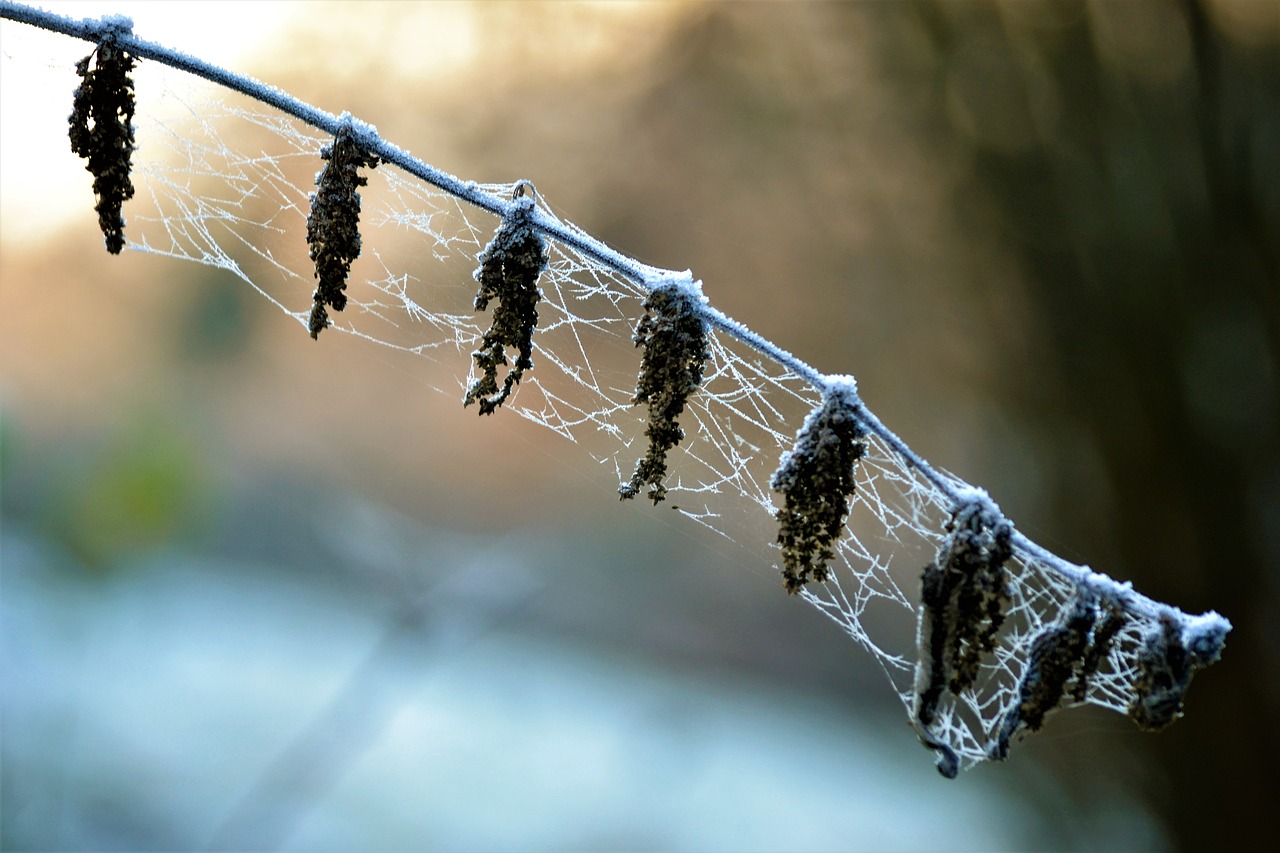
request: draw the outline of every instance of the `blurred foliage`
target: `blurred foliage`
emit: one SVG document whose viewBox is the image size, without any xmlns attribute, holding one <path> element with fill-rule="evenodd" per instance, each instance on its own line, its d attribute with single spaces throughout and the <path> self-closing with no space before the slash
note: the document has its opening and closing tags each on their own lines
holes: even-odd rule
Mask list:
<svg viewBox="0 0 1280 853">
<path fill-rule="evenodd" d="M 177 355 L 192 362 L 222 365 L 243 355 L 252 337 L 256 320 L 260 317 L 261 301 L 259 296 L 240 282 L 227 280 L 210 267 L 187 269 L 190 301 L 175 322 L 176 339 L 173 343 Z"/>
<path fill-rule="evenodd" d="M 91 573 L 106 573 L 138 562 L 146 553 L 188 543 L 212 527 L 210 515 L 216 507 L 216 493 L 201 446 L 185 429 L 163 414 L 137 414 L 112 429 L 62 444 L 57 458 L 24 460 L 24 467 L 48 467 L 40 481 L 27 479 L 21 503 L 11 494 L 6 509 L 35 519 L 50 541 L 65 546 L 77 566 Z"/>
<path fill-rule="evenodd" d="M 8 487 L 11 462 L 19 451 L 16 442 L 18 438 L 18 427 L 7 410 L 0 406 L 0 501 L 2 501 L 4 492 Z"/>
</svg>

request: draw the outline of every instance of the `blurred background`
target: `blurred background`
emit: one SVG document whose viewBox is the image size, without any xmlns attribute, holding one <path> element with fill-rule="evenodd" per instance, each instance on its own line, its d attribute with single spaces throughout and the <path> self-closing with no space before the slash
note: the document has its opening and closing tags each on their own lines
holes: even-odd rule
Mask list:
<svg viewBox="0 0 1280 853">
<path fill-rule="evenodd" d="M 90 178 L 64 141 L 75 62 L 87 48 L 44 33 L 36 55 L 65 73 L 64 91 L 34 91 L 16 57 L 28 27 L 0 23 L 0 613 L 3 720 L 0 845 L 8 849 L 1196 849 L 1241 847 L 1270 833 L 1280 687 L 1280 9 L 1272 0 L 1136 0 L 1092 3 L 1020 1 L 819 4 L 65 3 L 69 15 L 132 14 L 138 34 L 253 75 L 333 112 L 349 110 L 428 162 L 477 181 L 531 178 L 565 216 L 641 261 L 695 272 L 714 304 L 824 371 L 853 373 L 878 415 L 930 460 L 986 488 L 1031 538 L 1192 613 L 1216 609 L 1235 623 L 1223 660 L 1196 678 L 1183 720 L 1155 736 L 1095 708 L 1062 712 L 1000 764 L 941 780 L 883 677 L 835 626 L 781 591 L 767 543 L 724 543 L 673 516 L 612 500 L 617 478 L 574 445 L 515 418 L 478 420 L 408 362 L 349 336 L 316 343 L 230 275 L 135 253 L 107 257 L 92 214 Z"/>
</svg>

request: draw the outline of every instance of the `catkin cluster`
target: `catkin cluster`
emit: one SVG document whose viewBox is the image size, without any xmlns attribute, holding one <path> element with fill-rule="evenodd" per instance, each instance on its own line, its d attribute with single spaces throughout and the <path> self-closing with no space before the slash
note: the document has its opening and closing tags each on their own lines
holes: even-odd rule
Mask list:
<svg viewBox="0 0 1280 853">
<path fill-rule="evenodd" d="M 309 331 L 314 340 L 330 324 L 326 305 L 341 312 L 347 303 L 346 288 L 351 264 L 361 253 L 362 244 L 359 228 L 361 200 L 358 188 L 367 185 L 368 178 L 358 172 L 362 167 L 375 168 L 380 161 L 377 157 L 364 151 L 355 139 L 349 121 L 341 126 L 332 144 L 324 147 L 319 155 L 327 162 L 315 179 L 317 191 L 311 195 L 306 237 L 317 283 L 309 320 Z"/>
<path fill-rule="evenodd" d="M 915 713 L 921 726 L 930 727 L 945 690 L 957 695 L 974 683 L 982 657 L 993 650 L 1008 599 L 1008 580 L 1005 563 L 1012 555 L 1012 527 L 986 495 L 976 495 L 955 507 L 936 561 L 923 569 L 918 634 L 920 660 Z"/>
<path fill-rule="evenodd" d="M 695 296 L 678 284 L 657 287 L 644 302 L 645 314 L 637 326 L 633 339 L 636 345 L 644 349 L 641 369 L 633 402 L 647 404 L 648 421 L 645 433 L 649 443 L 646 455 L 640 460 L 630 481 L 619 486 L 621 499 L 633 498 L 647 485 L 649 498 L 656 504 L 664 499 L 667 490 L 663 482 L 667 472 L 666 456 L 686 435 L 677 423 L 689 397 L 701 383 L 705 364 L 708 357 L 706 326 L 699 313 Z"/>
<path fill-rule="evenodd" d="M 1114 637 L 1125 624 L 1124 612 L 1116 603 L 1098 601 L 1088 590 L 1079 589 L 1070 606 L 1034 638 L 1014 704 L 1005 712 L 997 734 L 988 749 L 989 757 L 1001 760 L 1006 759 L 1011 738 L 1021 729 L 1039 731 L 1048 713 L 1058 707 L 1068 694 L 1077 702 L 1084 700 L 1091 680 L 1101 664 L 1109 656 Z"/>
<path fill-rule="evenodd" d="M 848 383 L 833 381 L 825 393 L 822 404 L 809 415 L 797 436 L 793 449 L 784 455 L 771 480 L 771 487 L 783 495 L 785 505 L 775 513 L 781 527 L 777 539 L 782 549 L 784 586 L 789 593 L 796 593 L 809 581 L 823 582 L 827 579 L 835 545 L 843 529 L 855 488 L 855 465 L 865 454 L 865 429 L 856 413 L 858 400 L 850 379 Z"/>
<path fill-rule="evenodd" d="M 480 265 L 473 275 L 480 285 L 474 304 L 476 310 L 484 310 L 491 300 L 497 299 L 489 329 L 483 335 L 480 349 L 471 354 L 481 374 L 472 384 L 464 396 L 464 406 L 478 401 L 480 415 L 490 414 L 505 402 L 526 371 L 532 368 L 533 335 L 538 321 L 537 305 L 542 295 L 538 287 L 538 279 L 549 261 L 545 240 L 534 227 L 532 220 L 535 203 L 532 190 L 525 194 L 526 181 L 517 187 L 517 196 L 503 219 L 495 236 L 478 256 Z M 507 348 L 516 350 L 515 362 L 499 387 L 497 375 L 499 366 L 508 365 Z"/>
<path fill-rule="evenodd" d="M 91 53 L 75 64 L 76 71 L 82 81 L 73 94 L 73 110 L 68 119 L 70 144 L 73 152 L 86 160 L 86 168 L 93 176 L 93 188 L 96 198 L 95 208 L 108 252 L 118 255 L 125 244 L 122 206 L 135 192 L 131 179 L 131 155 L 136 147 L 132 122 L 135 110 L 134 88 L 130 74 L 136 63 L 135 59 L 117 46 L 114 39 L 108 34 Z"/>
<path fill-rule="evenodd" d="M 1169 725 L 1182 715 L 1184 695 L 1195 672 L 1219 660 L 1225 643 L 1226 628 L 1215 624 L 1186 626 L 1169 614 L 1163 614 L 1145 635 L 1137 657 L 1137 675 L 1134 685 L 1134 696 L 1128 710 L 1129 715 L 1143 730 L 1159 730 Z"/>
</svg>

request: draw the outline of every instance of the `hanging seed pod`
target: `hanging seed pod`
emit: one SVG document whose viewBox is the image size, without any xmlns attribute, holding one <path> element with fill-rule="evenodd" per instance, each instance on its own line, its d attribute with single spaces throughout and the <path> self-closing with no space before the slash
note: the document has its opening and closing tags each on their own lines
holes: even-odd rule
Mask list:
<svg viewBox="0 0 1280 853">
<path fill-rule="evenodd" d="M 1195 671 L 1217 661 L 1221 655 L 1229 628 L 1217 614 L 1212 612 L 1181 623 L 1171 615 L 1165 613 L 1145 636 L 1137 658 L 1138 675 L 1134 683 L 1135 694 L 1128 710 L 1129 716 L 1144 730 L 1159 730 L 1170 724 L 1182 715 L 1183 698 Z"/>
<path fill-rule="evenodd" d="M 1089 686 L 1103 660 L 1109 656 L 1114 637 L 1125 624 L 1126 616 L 1118 603 L 1107 600 L 1099 601 L 1092 591 L 1082 588 L 1076 592 L 1068 610 L 1064 610 L 1055 621 L 1040 632 L 1033 641 L 1027 665 L 1019 685 L 1017 701 L 1005 712 L 996 736 L 988 748 L 990 758 L 1001 760 L 1006 758 L 1011 740 L 1020 730 L 1039 731 L 1047 715 L 1059 706 L 1068 694 L 1076 701 L 1084 701 Z"/>
<path fill-rule="evenodd" d="M 311 206 L 307 221 L 307 239 L 310 257 L 315 265 L 314 275 L 318 282 L 309 319 L 309 330 L 312 338 L 317 339 L 320 332 L 330 324 L 326 306 L 342 312 L 347 302 L 346 289 L 351 263 L 360 256 L 362 245 L 359 227 L 361 198 L 357 188 L 367 185 L 367 178 L 359 173 L 360 167 L 375 168 L 380 161 L 376 156 L 365 152 L 355 137 L 349 116 L 344 116 L 344 121 L 333 142 L 321 149 L 320 157 L 327 162 L 314 179 L 318 190 L 310 196 Z"/>
<path fill-rule="evenodd" d="M 1002 760 L 1006 757 L 1011 739 L 1021 727 L 1034 732 L 1042 726 L 1046 715 L 1058 706 L 1066 692 L 1069 680 L 1076 674 L 1086 654 L 1097 613 L 1096 605 L 1078 598 L 1069 613 L 1044 629 L 1033 641 L 1027 666 L 1020 683 L 1018 702 L 1006 712 L 995 742 L 990 748 L 991 756 Z"/>
<path fill-rule="evenodd" d="M 130 71 L 136 66 L 136 60 L 118 46 L 112 29 L 91 53 L 75 64 L 76 71 L 82 81 L 73 94 L 73 110 L 68 119 L 71 150 L 87 161 L 86 168 L 94 177 L 95 208 L 108 253 L 119 254 L 125 244 L 122 206 L 135 192 L 131 179 L 131 156 L 135 148 L 134 128 L 131 123 L 135 112 L 135 95 Z"/>
<path fill-rule="evenodd" d="M 701 383 L 705 364 L 708 357 L 706 325 L 699 312 L 700 301 L 687 284 L 680 282 L 658 287 L 644 301 L 645 314 L 637 326 L 632 341 L 644 351 L 633 403 L 645 403 L 648 408 L 648 420 L 645 433 L 649 443 L 646 455 L 640 460 L 630 481 L 618 487 L 622 499 L 633 499 L 645 486 L 649 488 L 648 497 L 656 504 L 664 499 L 666 490 L 663 480 L 667 473 L 666 456 L 686 435 L 677 423 L 689 397 Z"/>
<path fill-rule="evenodd" d="M 1008 600 L 1008 578 L 1004 563 L 1012 556 L 1012 526 L 986 494 L 975 489 L 954 510 L 945 528 L 947 533 L 936 561 L 925 568 L 922 575 L 920 612 L 917 633 L 918 648 L 916 718 L 923 727 L 931 726 L 945 690 L 957 695 L 974 683 L 983 656 L 993 650 Z"/>
<path fill-rule="evenodd" d="M 1084 702 L 1088 689 L 1102 663 L 1109 657 L 1115 636 L 1123 628 L 1127 621 L 1124 611 L 1118 604 L 1113 602 L 1102 604 L 1103 610 L 1098 621 L 1093 627 L 1088 648 L 1081 663 L 1072 692 L 1072 698 L 1077 702 Z"/>
<path fill-rule="evenodd" d="M 771 480 L 771 487 L 784 495 L 784 506 L 775 513 L 781 527 L 777 541 L 782 547 L 784 587 L 793 595 L 810 581 L 826 581 L 829 561 L 834 557 L 834 545 L 842 531 L 855 488 L 854 473 L 856 463 L 865 453 L 865 430 L 856 413 L 860 403 L 852 377 L 830 379 L 822 404 L 810 413 L 798 434 L 794 448 L 785 454 Z"/>
<path fill-rule="evenodd" d="M 512 204 L 503 218 L 496 235 L 478 256 L 480 264 L 473 276 L 481 284 L 474 303 L 476 310 L 484 310 L 492 299 L 497 300 L 489 330 L 483 335 L 480 349 L 471 354 L 482 375 L 471 384 L 464 398 L 464 407 L 478 401 L 480 415 L 490 414 L 507 399 L 526 371 L 532 368 L 533 335 L 538 320 L 537 305 L 542 295 L 536 284 L 549 260 L 545 241 L 533 225 L 535 198 L 532 184 L 523 180 L 516 187 Z M 499 387 L 497 376 L 499 366 L 508 365 L 507 348 L 516 350 L 515 362 Z"/>
</svg>

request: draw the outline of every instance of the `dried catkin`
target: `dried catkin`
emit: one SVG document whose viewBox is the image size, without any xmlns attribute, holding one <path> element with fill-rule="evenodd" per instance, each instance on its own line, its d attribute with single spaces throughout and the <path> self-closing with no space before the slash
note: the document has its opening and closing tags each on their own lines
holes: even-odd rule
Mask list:
<svg viewBox="0 0 1280 853">
<path fill-rule="evenodd" d="M 993 650 L 1008 601 L 1008 576 L 1005 564 L 1012 554 L 1012 527 L 986 495 L 975 492 L 956 506 L 946 526 L 946 536 L 936 560 L 924 569 L 921 580 L 921 604 L 918 628 L 918 651 L 916 716 L 921 725 L 930 727 L 945 690 L 957 695 L 974 683 L 983 656 Z"/>
<path fill-rule="evenodd" d="M 542 295 L 538 287 L 538 280 L 549 260 L 545 241 L 532 224 L 535 202 L 532 191 L 524 193 L 527 181 L 517 187 L 517 195 L 493 238 L 477 257 L 480 263 L 473 276 L 481 284 L 474 303 L 476 310 L 484 310 L 492 299 L 497 299 L 489 330 L 484 333 L 480 348 L 471 355 L 482 374 L 470 386 L 464 398 L 464 406 L 478 401 L 480 415 L 490 414 L 505 402 L 526 371 L 532 369 L 533 336 L 538 320 L 537 305 Z M 516 350 L 515 362 L 499 387 L 497 376 L 499 366 L 509 364 L 505 350 L 509 348 Z"/>
<path fill-rule="evenodd" d="M 330 324 L 326 306 L 342 312 L 348 300 L 345 291 L 352 262 L 360 256 L 362 244 L 359 228 L 361 198 L 357 188 L 367 185 L 367 178 L 359 173 L 361 167 L 374 168 L 380 163 L 377 157 L 364 151 L 354 137 L 350 124 L 345 122 L 339 130 L 332 144 L 324 147 L 319 155 L 327 162 L 315 179 L 317 191 L 311 195 L 311 207 L 307 222 L 307 239 L 310 257 L 315 266 L 314 274 L 318 282 L 309 319 L 309 330 L 313 340 Z"/>
<path fill-rule="evenodd" d="M 784 455 L 771 480 L 772 488 L 784 496 L 784 505 L 775 515 L 781 526 L 777 539 L 782 548 L 784 585 L 789 593 L 796 593 L 809 581 L 823 582 L 827 579 L 835 543 L 841 534 L 855 488 L 854 476 L 856 463 L 865 453 L 865 429 L 855 413 L 859 404 L 853 380 L 833 381 L 825 392 L 822 404 L 810 413 L 797 436 L 793 449 Z"/>
<path fill-rule="evenodd" d="M 136 64 L 135 59 L 117 46 L 113 38 L 108 36 L 88 55 L 76 63 L 76 72 L 83 79 L 73 95 L 73 110 L 68 119 L 71 150 L 87 161 L 86 168 L 94 177 L 95 208 L 108 252 L 118 255 L 125 244 L 122 206 L 135 192 L 131 179 L 131 156 L 135 148 L 132 121 L 135 110 L 134 88 L 130 72 Z"/>
<path fill-rule="evenodd" d="M 655 504 L 664 499 L 667 490 L 663 482 L 667 472 L 666 456 L 686 435 L 677 422 L 689 397 L 701 383 L 708 354 L 706 326 L 699 313 L 697 297 L 679 284 L 660 286 L 650 293 L 644 304 L 645 314 L 637 326 L 633 340 L 644 352 L 633 402 L 648 404 L 648 420 L 645 433 L 649 443 L 646 455 L 640 460 L 630 481 L 620 486 L 619 493 L 622 499 L 634 498 L 645 486 L 649 488 L 648 496 Z"/>
</svg>

